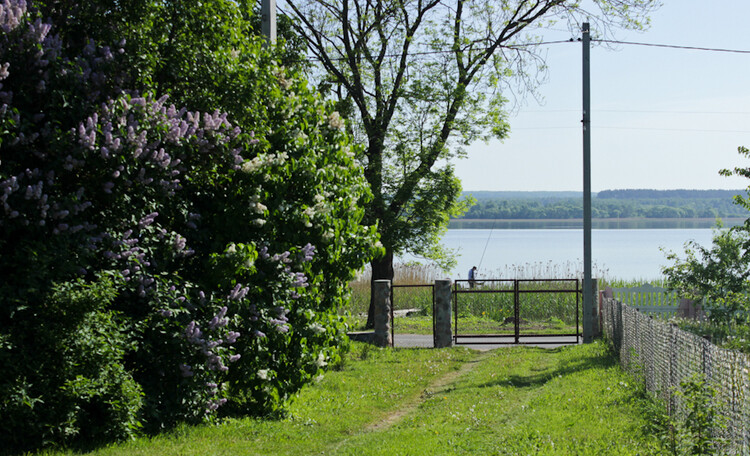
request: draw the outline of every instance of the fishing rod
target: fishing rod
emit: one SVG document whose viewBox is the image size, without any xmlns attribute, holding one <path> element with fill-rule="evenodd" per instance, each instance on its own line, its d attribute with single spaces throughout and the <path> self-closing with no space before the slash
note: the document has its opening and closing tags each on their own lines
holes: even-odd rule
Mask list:
<svg viewBox="0 0 750 456">
<path fill-rule="evenodd" d="M 483 251 L 479 264 L 478 269 L 481 268 L 482 262 L 484 257 L 492 235 L 496 221 L 497 220 L 493 220 L 493 223 L 491 227 L 490 232 Z"/>
</svg>

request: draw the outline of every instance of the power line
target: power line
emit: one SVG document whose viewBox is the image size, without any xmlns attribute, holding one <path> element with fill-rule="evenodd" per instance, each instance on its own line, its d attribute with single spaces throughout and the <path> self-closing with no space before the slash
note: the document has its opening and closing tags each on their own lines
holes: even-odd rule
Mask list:
<svg viewBox="0 0 750 456">
<path fill-rule="evenodd" d="M 715 133 L 750 133 L 750 130 L 733 130 L 715 129 L 671 128 L 645 127 L 628 127 L 604 126 L 593 124 L 592 128 L 600 129 L 619 130 L 652 131 L 665 131 L 688 132 Z M 549 127 L 525 127 L 511 128 L 511 131 L 534 130 L 580 130 L 581 126 L 551 126 Z"/>
<path fill-rule="evenodd" d="M 695 46 L 688 46 L 664 44 L 622 41 L 614 40 L 592 39 L 594 41 L 604 43 L 614 44 L 631 45 L 651 47 L 668 48 L 674 49 L 703 51 L 746 54 L 750 54 L 750 50 L 744 50 L 720 48 L 714 48 Z"/>
<path fill-rule="evenodd" d="M 569 39 L 567 40 L 561 40 L 538 42 L 518 44 L 503 45 L 501 48 L 506 49 L 519 49 L 544 45 L 574 43 L 574 39 Z M 452 54 L 456 52 L 451 49 L 442 49 L 444 50 L 421 51 L 408 52 L 408 56 L 424 56 L 446 54 Z M 382 58 L 401 58 L 402 54 L 384 54 Z M 343 61 L 348 60 L 348 57 L 332 57 L 328 60 L 335 61 Z M 305 60 L 312 61 L 321 61 L 322 59 L 318 57 L 309 57 Z"/>
<path fill-rule="evenodd" d="M 664 128 L 642 127 L 623 127 L 601 126 L 595 126 L 599 129 L 622 130 L 629 130 L 652 131 L 667 131 L 690 132 L 724 133 L 750 133 L 750 130 L 725 130 L 703 129 L 677 128 Z"/>
<path fill-rule="evenodd" d="M 600 113 L 643 113 L 666 114 L 694 114 L 701 115 L 705 114 L 720 115 L 750 115 L 750 111 L 680 111 L 658 110 L 637 110 L 615 109 L 598 109 L 594 108 L 591 112 Z M 578 109 L 561 109 L 539 110 L 523 110 L 518 114 L 531 113 L 556 113 L 581 112 L 580 108 Z"/>
</svg>

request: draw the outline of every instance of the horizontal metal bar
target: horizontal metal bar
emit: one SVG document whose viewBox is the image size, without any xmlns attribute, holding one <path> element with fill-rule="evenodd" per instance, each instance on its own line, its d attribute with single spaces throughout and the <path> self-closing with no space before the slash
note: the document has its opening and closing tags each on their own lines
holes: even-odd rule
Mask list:
<svg viewBox="0 0 750 456">
<path fill-rule="evenodd" d="M 455 338 L 493 338 L 495 337 L 500 338 L 515 337 L 514 333 L 509 334 L 483 334 L 479 335 L 469 334 L 460 334 L 452 336 Z M 534 337 L 539 337 L 543 338 L 548 337 L 573 337 L 580 336 L 580 334 L 572 334 L 568 333 L 564 334 L 527 334 L 525 333 L 519 336 L 523 338 Z"/>
<path fill-rule="evenodd" d="M 475 294 L 486 293 L 513 293 L 517 290 L 509 289 L 471 289 L 469 290 L 454 290 L 455 293 L 464 294 L 470 294 L 477 293 Z M 581 293 L 583 290 L 567 289 L 552 289 L 530 290 L 523 290 L 519 289 L 517 293 Z"/>
<path fill-rule="evenodd" d="M 574 293 L 578 293 L 582 292 L 582 290 L 570 289 L 554 289 L 532 290 L 527 290 L 519 289 L 518 292 L 521 293 L 550 293 L 561 292 Z"/>
<path fill-rule="evenodd" d="M 462 341 L 464 342 L 455 341 L 456 344 L 471 345 L 536 345 L 559 344 L 574 344 L 579 342 L 576 337 L 576 341 L 523 341 L 515 342 L 515 340 L 501 341 Z"/>
<path fill-rule="evenodd" d="M 430 288 L 434 287 L 434 284 L 394 284 L 393 283 L 392 288 L 415 288 L 419 287 Z"/>
<path fill-rule="evenodd" d="M 463 294 L 464 293 L 514 293 L 514 289 L 503 290 L 505 289 L 489 289 L 485 290 L 479 289 L 476 289 L 472 290 L 454 290 L 455 293 Z"/>
</svg>

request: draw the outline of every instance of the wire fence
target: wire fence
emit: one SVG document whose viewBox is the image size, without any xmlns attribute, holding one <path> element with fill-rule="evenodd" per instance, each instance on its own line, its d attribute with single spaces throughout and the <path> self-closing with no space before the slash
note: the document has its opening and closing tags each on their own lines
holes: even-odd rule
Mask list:
<svg viewBox="0 0 750 456">
<path fill-rule="evenodd" d="M 706 339 L 682 330 L 666 321 L 648 316 L 631 307 L 613 299 L 605 298 L 602 303 L 602 318 L 603 330 L 617 353 L 624 369 L 643 378 L 647 390 L 655 394 L 663 400 L 671 416 L 682 419 L 686 417 L 687 409 L 681 396 L 675 393 L 680 387 L 680 383 L 688 380 L 695 375 L 701 375 L 716 391 L 716 404 L 720 414 L 725 417 L 724 426 L 713 429 L 714 436 L 727 440 L 727 454 L 750 455 L 750 358 L 743 353 L 719 348 Z"/>
</svg>

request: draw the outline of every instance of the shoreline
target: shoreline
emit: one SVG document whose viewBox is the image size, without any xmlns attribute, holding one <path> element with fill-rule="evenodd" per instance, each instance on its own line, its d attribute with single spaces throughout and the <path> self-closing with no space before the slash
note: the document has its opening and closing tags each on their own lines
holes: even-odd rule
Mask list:
<svg viewBox="0 0 750 456">
<path fill-rule="evenodd" d="M 619 219 L 605 218 L 592 218 L 592 229 L 704 229 L 716 227 L 717 220 L 721 220 L 724 228 L 743 224 L 746 218 L 736 217 L 726 218 L 623 218 Z M 449 221 L 448 229 L 583 229 L 583 219 L 578 219 L 453 219 Z"/>
</svg>

